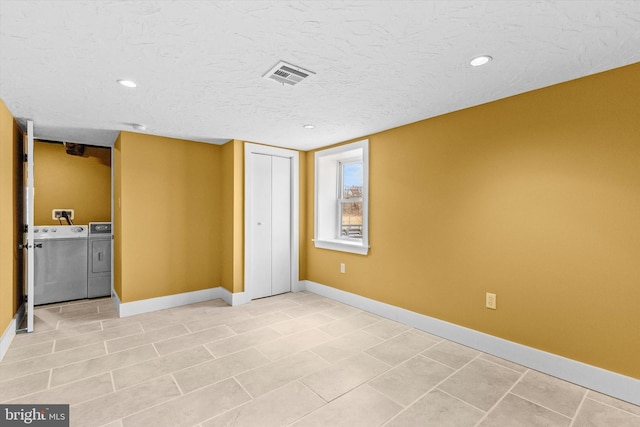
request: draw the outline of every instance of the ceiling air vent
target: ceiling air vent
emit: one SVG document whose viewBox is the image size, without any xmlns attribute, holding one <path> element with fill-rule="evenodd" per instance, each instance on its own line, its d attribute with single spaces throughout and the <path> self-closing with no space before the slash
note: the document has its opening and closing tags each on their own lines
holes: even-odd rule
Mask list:
<svg viewBox="0 0 640 427">
<path fill-rule="evenodd" d="M 281 61 L 277 65 L 268 71 L 263 77 L 264 78 L 271 79 L 282 84 L 295 85 L 314 74 L 315 73 L 297 66 Z"/>
</svg>

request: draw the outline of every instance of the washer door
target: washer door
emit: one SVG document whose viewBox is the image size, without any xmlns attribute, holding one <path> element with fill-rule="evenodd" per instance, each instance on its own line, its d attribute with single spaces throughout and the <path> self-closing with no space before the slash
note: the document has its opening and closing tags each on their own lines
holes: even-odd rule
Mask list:
<svg viewBox="0 0 640 427">
<path fill-rule="evenodd" d="M 43 246 L 35 248 L 34 304 L 38 305 L 43 304 L 87 298 L 87 254 L 86 239 L 52 239 L 35 242 Z"/>
</svg>

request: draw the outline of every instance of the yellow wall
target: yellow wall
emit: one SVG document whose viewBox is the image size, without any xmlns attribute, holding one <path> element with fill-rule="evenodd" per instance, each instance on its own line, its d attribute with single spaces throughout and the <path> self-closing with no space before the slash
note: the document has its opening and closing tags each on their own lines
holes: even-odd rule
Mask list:
<svg viewBox="0 0 640 427">
<path fill-rule="evenodd" d="M 20 227 L 23 221 L 18 215 L 22 212 L 19 207 L 22 202 L 22 183 L 20 179 L 22 164 L 20 157 L 22 153 L 22 131 L 2 100 L 0 100 L 0 335 L 2 335 L 11 322 L 19 307 L 22 296 L 22 251 L 17 248 L 18 239 L 21 239 Z"/>
<path fill-rule="evenodd" d="M 222 246 L 221 242 L 222 210 L 220 205 L 222 184 L 221 159 L 221 146 L 126 132 L 122 132 L 116 143 L 114 161 L 116 214 L 114 219 L 115 245 L 116 290 L 121 301 L 128 302 L 220 286 Z"/>
<path fill-rule="evenodd" d="M 122 195 L 122 158 L 121 154 L 122 140 L 122 133 L 120 133 L 114 143 L 113 150 L 113 208 L 112 231 L 114 236 L 113 241 L 113 286 L 114 290 L 120 299 L 122 299 L 122 235 L 121 229 L 122 225 L 122 211 L 121 207 Z"/>
<path fill-rule="evenodd" d="M 39 225 L 58 225 L 58 221 L 51 218 L 53 209 L 62 208 L 74 209 L 74 224 L 85 224 L 96 221 L 111 221 L 111 155 L 110 148 L 86 146 L 84 156 L 75 156 L 66 154 L 63 144 L 39 142 L 37 140 L 34 144 L 34 185 L 35 189 L 34 216 L 34 224 Z"/>
<path fill-rule="evenodd" d="M 244 273 L 244 200 L 243 196 L 244 190 L 244 142 L 236 140 L 232 140 L 222 146 L 222 232 L 222 279 L 221 286 L 233 293 L 241 292 L 245 289 L 243 283 Z"/>
<path fill-rule="evenodd" d="M 299 273 L 299 280 L 307 280 L 307 253 L 308 243 L 313 237 L 313 209 L 311 212 L 311 234 L 308 234 L 308 207 L 314 208 L 308 204 L 306 198 L 313 197 L 313 191 L 308 194 L 307 187 L 308 183 L 307 164 L 307 157 L 313 158 L 313 153 L 300 152 L 299 155 Z M 313 176 L 310 179 L 313 186 Z"/>
<path fill-rule="evenodd" d="M 375 134 L 370 136 L 370 255 L 362 256 L 318 249 L 307 239 L 307 279 L 633 377 L 640 378 L 640 332 L 640 258 L 640 63 Z M 307 234 L 312 237 L 314 153 L 307 154 Z M 497 311 L 484 308 L 485 292 L 497 293 Z M 345 262 L 347 274 L 339 274 L 340 262 Z"/>
</svg>

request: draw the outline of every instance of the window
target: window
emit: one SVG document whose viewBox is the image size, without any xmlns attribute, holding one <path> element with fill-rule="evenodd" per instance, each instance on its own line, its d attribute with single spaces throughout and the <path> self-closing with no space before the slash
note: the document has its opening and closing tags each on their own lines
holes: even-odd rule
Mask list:
<svg viewBox="0 0 640 427">
<path fill-rule="evenodd" d="M 361 254 L 368 254 L 368 140 L 358 142 L 344 145 L 316 152 L 315 157 L 315 246 L 320 248 L 337 250 Z"/>
</svg>

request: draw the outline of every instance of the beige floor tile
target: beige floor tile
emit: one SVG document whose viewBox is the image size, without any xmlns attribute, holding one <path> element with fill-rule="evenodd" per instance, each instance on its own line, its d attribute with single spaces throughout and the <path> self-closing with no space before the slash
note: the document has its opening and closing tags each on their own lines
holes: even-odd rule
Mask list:
<svg viewBox="0 0 640 427">
<path fill-rule="evenodd" d="M 463 426 L 468 424 L 507 425 L 567 424 L 565 415 L 578 408 L 573 427 L 598 426 L 640 426 L 640 407 L 590 391 L 580 400 L 586 391 L 564 382 L 529 371 L 520 365 L 456 345 L 443 339 L 308 292 L 285 294 L 232 308 L 219 299 L 118 319 L 110 298 L 50 305 L 36 308 L 36 332 L 16 335 L 0 368 L 0 401 L 14 403 L 70 403 L 72 407 L 72 426 L 122 427 L 126 425 L 187 425 L 195 427 L 232 424 L 249 425 L 347 425 L 407 425 Z M 219 330 L 231 331 L 231 324 L 241 333 L 217 340 Z M 493 411 L 486 416 L 481 408 Z M 323 406 L 324 398 L 333 400 Z M 432 346 L 420 350 L 427 342 Z"/>
<path fill-rule="evenodd" d="M 142 332 L 142 329 L 139 324 L 129 326 L 117 327 L 76 336 L 59 339 L 55 341 L 55 351 L 61 351 L 73 348 L 80 347 L 84 345 L 95 343 L 127 336 Z"/>
<path fill-rule="evenodd" d="M 480 358 L 508 368 L 517 372 L 522 373 L 526 372 L 528 368 L 506 360 L 501 358 L 499 358 L 489 354 L 484 353 L 479 356 Z"/>
<path fill-rule="evenodd" d="M 53 347 L 53 342 L 49 341 L 22 347 L 15 347 L 11 346 L 7 352 L 2 360 L 2 363 L 9 363 L 23 360 L 48 354 L 52 353 Z"/>
<path fill-rule="evenodd" d="M 49 354 L 21 361 L 4 364 L 0 364 L 0 381 L 3 381 L 58 367 L 67 365 L 90 358 L 101 356 L 105 354 L 104 343 L 97 343 L 83 347 Z"/>
<path fill-rule="evenodd" d="M 59 311 L 55 315 L 60 319 L 69 319 L 75 317 L 98 313 L 98 305 L 90 303 L 85 303 L 83 304 L 78 304 L 61 306 Z"/>
<path fill-rule="evenodd" d="M 198 346 L 217 341 L 235 335 L 235 333 L 225 325 L 223 325 L 180 336 L 155 343 L 154 346 L 160 355 L 164 355 L 182 350 L 186 348 Z"/>
<path fill-rule="evenodd" d="M 536 371 L 529 370 L 525 374 L 510 392 L 530 401 L 572 418 L 575 414 L 587 390 L 581 387 Z"/>
<path fill-rule="evenodd" d="M 106 319 L 99 322 L 104 330 L 116 327 L 130 326 L 134 327 L 141 326 L 138 316 L 130 316 L 132 317 L 127 317 L 111 319 Z"/>
<path fill-rule="evenodd" d="M 70 415 L 72 426 L 85 427 L 101 426 L 137 412 L 180 396 L 180 392 L 170 376 L 164 376 L 129 388 L 76 405 L 71 406 Z M 152 425 L 156 423 L 138 424 L 138 426 Z"/>
<path fill-rule="evenodd" d="M 93 322 L 99 322 L 106 319 L 111 318 L 115 319 L 117 316 L 116 312 L 108 313 L 97 313 L 96 313 L 79 316 L 61 320 L 58 323 L 58 328 L 65 328 L 77 326 Z"/>
<path fill-rule="evenodd" d="M 116 389 L 121 389 L 136 384 L 199 364 L 213 359 L 213 357 L 203 346 L 199 346 L 146 361 L 115 370 L 112 373 L 114 382 Z"/>
<path fill-rule="evenodd" d="M 82 361 L 53 369 L 51 380 L 51 386 L 53 387 L 97 375 L 104 372 L 108 372 L 115 369 L 158 357 L 151 344 L 143 346 Z"/>
<path fill-rule="evenodd" d="M 123 427 L 139 427 L 144 426 L 165 427 L 189 427 L 216 416 L 246 402 L 251 399 L 235 380 L 228 379 L 170 401 L 161 405 L 147 409 L 123 419 Z"/>
<path fill-rule="evenodd" d="M 631 413 L 640 416 L 640 406 L 635 405 L 591 390 L 589 390 L 587 396 L 589 398 L 605 404 Z"/>
<path fill-rule="evenodd" d="M 425 356 L 456 369 L 460 368 L 472 360 L 480 354 L 480 352 L 470 348 L 447 340 L 443 340 L 421 353 Z"/>
<path fill-rule="evenodd" d="M 137 334 L 110 340 L 106 342 L 109 353 L 113 353 L 147 344 L 155 343 L 164 340 L 189 334 L 188 329 L 182 325 L 170 325 L 168 327 L 146 332 L 142 332 Z"/>
<path fill-rule="evenodd" d="M 100 323 L 92 323 L 90 324 L 82 325 L 75 328 L 70 328 L 58 330 L 41 331 L 38 329 L 31 333 L 25 333 L 17 334 L 11 344 L 11 348 L 18 348 L 55 340 L 101 330 L 101 326 Z"/>
<path fill-rule="evenodd" d="M 295 318 L 305 316 L 316 313 L 322 312 L 335 307 L 335 305 L 325 301 L 312 300 L 314 301 L 301 301 L 300 306 L 293 307 L 283 310 L 283 312 L 290 316 Z M 300 302 L 300 299 L 295 300 Z M 335 317 L 330 317 L 333 319 Z"/>
<path fill-rule="evenodd" d="M 304 351 L 291 356 L 256 368 L 236 376 L 237 380 L 252 397 L 257 397 L 293 381 L 317 371 L 328 366 L 328 363 L 318 356 L 308 351 Z"/>
<path fill-rule="evenodd" d="M 266 364 L 270 362 L 266 357 L 254 348 L 252 348 L 230 355 L 175 372 L 173 375 L 184 394 L 192 391 L 226 379 L 244 372 Z"/>
<path fill-rule="evenodd" d="M 294 334 L 324 325 L 334 320 L 333 318 L 321 313 L 314 313 L 308 315 L 296 318 L 276 324 L 271 326 L 271 328 L 284 335 Z"/>
<path fill-rule="evenodd" d="M 382 320 L 378 322 L 367 327 L 363 328 L 363 330 L 375 336 L 384 340 L 390 339 L 410 329 L 410 327 L 401 323 L 386 319 L 382 319 Z"/>
<path fill-rule="evenodd" d="M 286 336 L 258 346 L 257 347 L 263 354 L 273 361 L 289 356 L 306 349 L 316 346 L 333 339 L 333 337 L 317 329 L 309 330 Z"/>
<path fill-rule="evenodd" d="M 332 340 L 317 346 L 310 350 L 332 363 L 355 355 L 376 345 L 380 344 L 382 340 L 367 333 L 362 331 L 355 332 Z"/>
<path fill-rule="evenodd" d="M 114 392 L 110 373 L 105 373 L 94 377 L 89 378 L 61 386 L 44 390 L 37 393 L 22 397 L 10 402 L 12 403 L 37 404 L 66 404 L 73 405 L 99 397 Z"/>
<path fill-rule="evenodd" d="M 323 311 L 323 313 L 337 319 L 353 315 L 362 312 L 362 311 L 356 308 L 344 304 L 340 304 L 333 307 Z"/>
<path fill-rule="evenodd" d="M 389 422 L 385 427 L 412 427 L 423 426 L 446 427 L 473 427 L 484 416 L 484 412 L 465 403 L 449 395 L 438 390 L 434 390 L 421 398 L 400 414 Z M 502 427 L 512 427 L 510 423 Z"/>
<path fill-rule="evenodd" d="M 138 322 L 142 325 L 144 331 L 149 332 L 170 327 L 175 325 L 182 324 L 184 320 L 183 316 L 181 316 L 168 310 L 163 310 L 155 312 L 146 313 L 134 316 Z"/>
<path fill-rule="evenodd" d="M 436 341 L 426 335 L 412 331 L 408 331 L 367 350 L 367 353 L 393 366 L 395 366 L 413 357 L 437 343 Z"/>
<path fill-rule="evenodd" d="M 561 427 L 570 425 L 571 419 L 516 396 L 512 394 L 507 394 L 503 400 L 495 407 L 479 425 L 485 427 L 523 426 L 532 427 Z"/>
<path fill-rule="evenodd" d="M 298 307 L 301 305 L 291 300 L 279 300 L 272 303 L 266 303 L 267 299 L 259 301 L 263 304 L 251 304 L 239 306 L 238 308 L 243 311 L 254 317 L 263 316 L 263 315 Z"/>
<path fill-rule="evenodd" d="M 520 374 L 508 369 L 480 359 L 476 359 L 443 382 L 438 388 L 482 410 L 488 410 L 505 395 L 506 392 L 518 381 Z"/>
<path fill-rule="evenodd" d="M 244 320 L 229 323 L 228 326 L 230 328 L 235 332 L 239 334 L 271 325 L 291 319 L 291 317 L 281 312 L 274 312 Z"/>
<path fill-rule="evenodd" d="M 246 349 L 250 347 L 265 343 L 281 337 L 281 334 L 268 327 L 261 329 L 252 331 L 218 341 L 205 345 L 216 357 L 220 357 Z"/>
<path fill-rule="evenodd" d="M 192 332 L 197 332 L 205 329 L 209 329 L 214 327 L 223 325 L 238 321 L 245 320 L 251 318 L 249 314 L 239 311 L 234 311 L 232 312 L 227 312 L 224 314 L 217 314 L 186 321 L 183 324 Z"/>
<path fill-rule="evenodd" d="M 369 382 L 370 386 L 379 391 L 396 402 L 406 407 L 446 378 L 454 372 L 453 368 L 446 366 L 422 356 L 418 355 L 375 379 Z"/>
<path fill-rule="evenodd" d="M 576 417 L 572 427 L 636 427 L 640 426 L 640 416 L 622 410 L 591 399 L 585 399 Z"/>
<path fill-rule="evenodd" d="M 335 337 L 343 336 L 343 335 L 357 331 L 380 321 L 382 318 L 363 312 L 338 319 L 319 327 L 319 329 Z"/>
<path fill-rule="evenodd" d="M 232 425 L 238 427 L 275 427 L 286 426 L 325 404 L 323 400 L 299 382 L 293 382 L 258 398 L 213 419 L 207 422 L 202 423 L 202 427 L 219 427 Z"/>
<path fill-rule="evenodd" d="M 391 418 L 403 408 L 367 385 L 363 385 L 311 413 L 293 425 L 297 427 L 309 426 L 310 427 L 324 426 L 339 427 L 369 427 L 382 425 L 386 421 Z"/>
<path fill-rule="evenodd" d="M 5 381 L 0 382 L 0 402 L 6 402 L 19 397 L 22 396 L 34 393 L 47 388 L 50 375 L 50 371 L 49 370 Z"/>
<path fill-rule="evenodd" d="M 56 329 L 58 327 L 59 319 L 56 314 L 46 310 L 34 310 L 34 330 L 43 331 L 52 329 Z"/>
<path fill-rule="evenodd" d="M 363 353 L 361 353 L 350 358 L 337 362 L 333 365 L 318 371 L 299 380 L 306 385 L 326 401 L 330 401 L 342 395 L 381 374 L 389 369 L 389 365 Z"/>
</svg>

